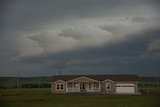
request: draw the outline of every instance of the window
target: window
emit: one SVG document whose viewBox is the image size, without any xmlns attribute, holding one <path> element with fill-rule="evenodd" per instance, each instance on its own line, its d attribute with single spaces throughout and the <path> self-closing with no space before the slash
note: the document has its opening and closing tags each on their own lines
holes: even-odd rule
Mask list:
<svg viewBox="0 0 160 107">
<path fill-rule="evenodd" d="M 57 84 L 57 90 L 59 90 L 59 84 Z"/>
<path fill-rule="evenodd" d="M 91 84 L 88 84 L 89 88 L 90 91 L 91 89 Z"/>
<path fill-rule="evenodd" d="M 61 84 L 61 90 L 63 90 L 63 84 Z"/>
<path fill-rule="evenodd" d="M 106 89 L 109 90 L 111 89 L 111 83 L 106 83 Z"/>
<path fill-rule="evenodd" d="M 64 84 L 62 83 L 57 83 L 56 86 L 56 90 L 60 91 L 63 90 L 64 90 Z"/>
</svg>

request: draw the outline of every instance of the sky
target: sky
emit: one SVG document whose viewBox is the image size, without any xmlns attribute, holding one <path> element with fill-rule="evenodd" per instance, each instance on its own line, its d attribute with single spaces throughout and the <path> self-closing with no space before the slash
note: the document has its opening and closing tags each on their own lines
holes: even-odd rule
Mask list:
<svg viewBox="0 0 160 107">
<path fill-rule="evenodd" d="M 135 74 L 141 76 L 160 76 L 160 15 L 158 11 L 160 10 L 160 0 L 1 0 L 0 3 L 0 76 L 52 76 L 60 73 L 64 75 L 85 75 L 130 74 Z"/>
</svg>

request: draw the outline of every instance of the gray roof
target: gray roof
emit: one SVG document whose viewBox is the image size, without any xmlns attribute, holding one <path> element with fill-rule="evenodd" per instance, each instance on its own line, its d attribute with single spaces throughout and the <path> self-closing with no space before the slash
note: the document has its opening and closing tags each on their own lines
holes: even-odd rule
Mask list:
<svg viewBox="0 0 160 107">
<path fill-rule="evenodd" d="M 103 81 L 107 79 L 109 79 L 113 81 L 129 81 L 127 82 L 131 81 L 130 82 L 136 81 L 134 82 L 138 81 L 138 76 L 136 75 L 56 75 L 54 76 L 53 77 L 52 82 L 54 82 L 58 80 L 62 80 L 66 82 L 70 80 L 75 79 L 79 77 L 83 77 L 82 76 L 93 79 L 99 81 Z"/>
</svg>

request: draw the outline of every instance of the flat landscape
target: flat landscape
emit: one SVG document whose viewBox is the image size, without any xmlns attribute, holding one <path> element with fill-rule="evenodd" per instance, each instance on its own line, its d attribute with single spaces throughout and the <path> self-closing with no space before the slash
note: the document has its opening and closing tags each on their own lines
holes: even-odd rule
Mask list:
<svg viewBox="0 0 160 107">
<path fill-rule="evenodd" d="M 111 95 L 91 94 L 61 94 L 59 95 L 51 94 L 49 88 L 44 88 L 40 89 L 37 88 L 33 89 L 19 89 L 18 91 L 15 89 L 0 89 L 0 107 L 159 107 L 160 103 L 160 90 L 159 88 L 147 89 L 140 89 L 143 90 L 144 94 L 138 95 Z M 147 90 L 149 90 L 149 94 L 145 92 L 147 92 Z"/>
</svg>

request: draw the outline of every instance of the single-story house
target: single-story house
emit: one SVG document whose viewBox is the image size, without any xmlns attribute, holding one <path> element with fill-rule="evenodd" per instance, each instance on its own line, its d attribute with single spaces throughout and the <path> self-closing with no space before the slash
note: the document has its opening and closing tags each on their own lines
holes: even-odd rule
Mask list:
<svg viewBox="0 0 160 107">
<path fill-rule="evenodd" d="M 138 76 L 136 75 L 55 75 L 52 80 L 51 83 L 51 92 L 54 93 L 76 93 L 81 92 L 85 93 L 90 92 L 94 93 L 94 92 L 98 93 L 115 94 L 123 93 L 128 94 L 134 94 L 138 93 L 138 89 L 137 85 L 138 81 Z"/>
</svg>

